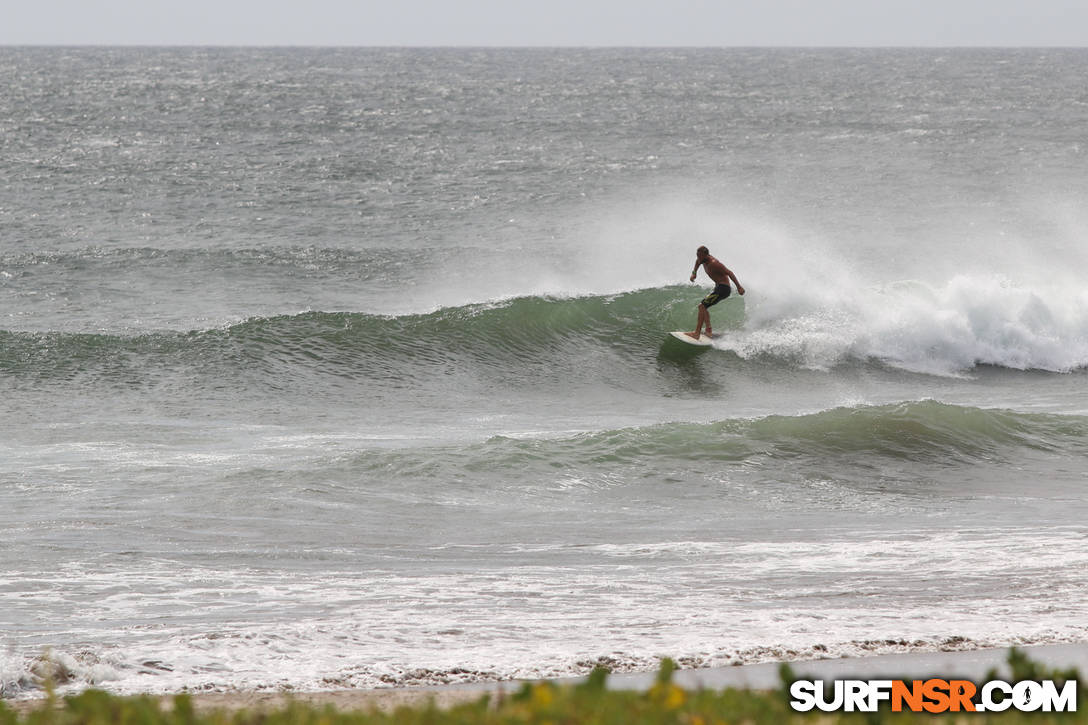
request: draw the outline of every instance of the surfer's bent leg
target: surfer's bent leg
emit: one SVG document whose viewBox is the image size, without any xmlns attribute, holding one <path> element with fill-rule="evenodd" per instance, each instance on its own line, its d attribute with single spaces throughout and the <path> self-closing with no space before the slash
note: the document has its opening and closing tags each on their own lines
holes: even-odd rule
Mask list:
<svg viewBox="0 0 1088 725">
<path fill-rule="evenodd" d="M 731 287 L 727 284 L 717 284 L 712 292 L 707 295 L 702 301 L 699 306 L 699 310 L 698 323 L 695 332 L 690 334 L 693 338 L 698 339 L 704 326 L 708 336 L 713 335 L 708 308 L 716 304 L 720 301 L 730 296 L 731 292 Z"/>
<path fill-rule="evenodd" d="M 685 333 L 694 339 L 698 340 L 705 325 L 707 330 L 707 334 L 710 335 L 710 327 L 709 314 L 705 303 L 700 303 L 698 310 L 697 326 L 694 332 Z"/>
</svg>

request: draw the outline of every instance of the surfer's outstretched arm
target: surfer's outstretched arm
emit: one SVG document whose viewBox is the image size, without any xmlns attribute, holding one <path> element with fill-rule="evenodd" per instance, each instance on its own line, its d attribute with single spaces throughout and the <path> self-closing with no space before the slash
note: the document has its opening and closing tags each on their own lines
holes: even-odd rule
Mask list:
<svg viewBox="0 0 1088 725">
<path fill-rule="evenodd" d="M 743 295 L 746 293 L 742 285 L 740 284 L 735 275 L 730 269 L 726 268 L 726 274 L 732 281 L 736 287 L 738 294 Z"/>
</svg>

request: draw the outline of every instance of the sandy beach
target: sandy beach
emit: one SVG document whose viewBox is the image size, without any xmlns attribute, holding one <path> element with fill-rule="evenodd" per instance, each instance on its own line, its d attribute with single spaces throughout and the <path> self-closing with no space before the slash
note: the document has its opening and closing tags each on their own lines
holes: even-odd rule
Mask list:
<svg viewBox="0 0 1088 725">
<path fill-rule="evenodd" d="M 343 711 L 379 709 L 388 710 L 431 702 L 440 709 L 472 701 L 486 694 L 511 694 L 521 686 L 521 680 L 465 685 L 406 688 L 357 689 L 304 692 L 240 691 L 192 694 L 197 710 L 234 710 L 247 709 L 273 710 L 293 701 L 321 706 L 328 705 Z M 912 653 L 859 658 L 846 658 L 790 662 L 799 679 L 897 678 L 922 679 L 932 677 L 967 679 L 978 682 L 994 669 L 1003 677 L 1008 677 L 1008 647 L 967 651 Z M 781 663 L 764 663 L 731 667 L 681 670 L 674 673 L 673 681 L 687 689 L 718 689 L 731 688 L 772 689 L 779 685 L 778 671 Z M 1022 648 L 1032 660 L 1054 668 L 1074 668 L 1088 673 L 1088 643 L 1031 646 Z M 615 674 L 608 679 L 611 689 L 644 690 L 654 682 L 655 672 Z M 40 700 L 21 700 L 7 703 L 21 713 L 38 707 Z M 557 680 L 562 684 L 577 684 L 582 677 Z M 161 700 L 168 708 L 173 696 L 164 695 Z"/>
</svg>

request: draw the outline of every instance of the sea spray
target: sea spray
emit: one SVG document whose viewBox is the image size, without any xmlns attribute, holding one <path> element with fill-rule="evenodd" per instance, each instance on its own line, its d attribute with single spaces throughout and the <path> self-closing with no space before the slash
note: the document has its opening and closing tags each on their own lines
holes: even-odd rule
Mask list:
<svg viewBox="0 0 1088 725">
<path fill-rule="evenodd" d="M 719 345 L 746 357 L 768 356 L 823 370 L 848 360 L 873 360 L 912 371 L 944 375 L 960 374 L 978 365 L 1067 372 L 1088 366 L 1088 295 L 1079 289 L 1054 285 L 1048 288 L 1026 287 L 1002 277 L 964 273 L 941 284 L 907 281 L 876 286 L 835 288 L 834 294 L 807 295 L 766 289 L 767 302 L 750 300 L 744 330 L 730 333 Z"/>
</svg>

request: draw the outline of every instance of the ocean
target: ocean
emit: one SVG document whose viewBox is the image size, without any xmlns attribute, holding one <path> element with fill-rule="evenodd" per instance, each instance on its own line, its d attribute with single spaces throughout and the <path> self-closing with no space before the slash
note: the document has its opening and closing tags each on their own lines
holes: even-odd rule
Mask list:
<svg viewBox="0 0 1088 725">
<path fill-rule="evenodd" d="M 94 686 L 120 693 L 420 685 L 582 674 L 599 663 L 620 671 L 652 670 L 665 655 L 687 667 L 1088 640 L 1088 136 L 1088 50 L 6 48 L 0 59 L 0 696 L 39 697 L 50 674 L 64 693 Z M 714 348 L 684 346 L 666 333 L 691 328 L 709 280 L 687 281 L 703 243 L 747 288 L 713 308 Z"/>
</svg>

